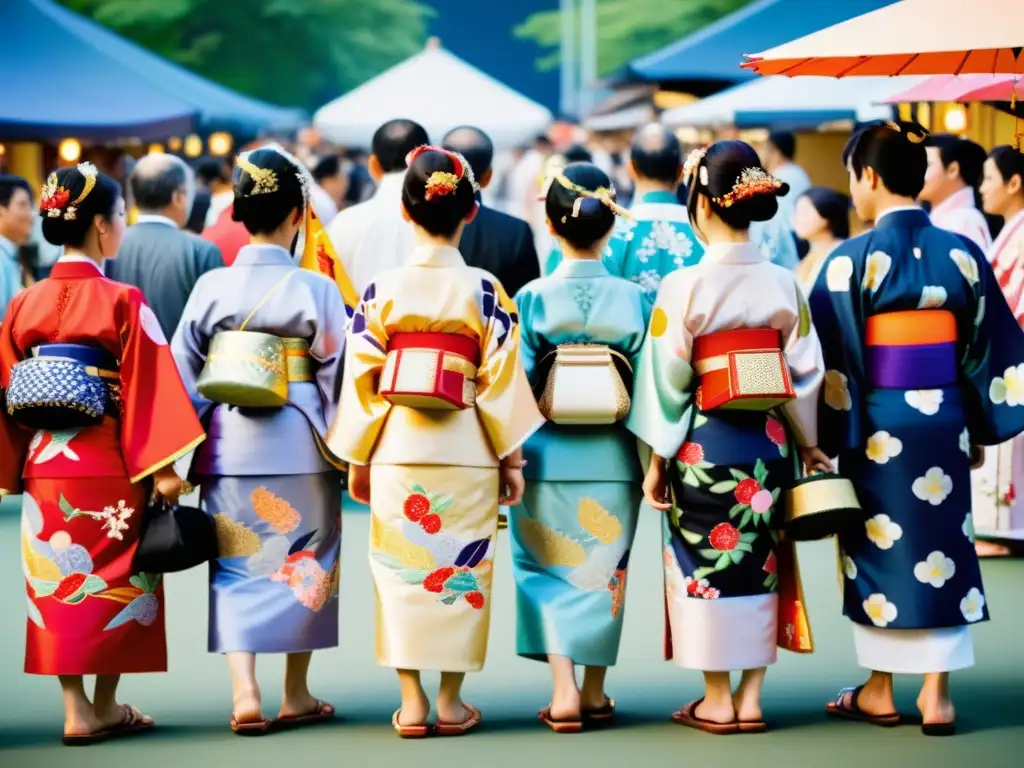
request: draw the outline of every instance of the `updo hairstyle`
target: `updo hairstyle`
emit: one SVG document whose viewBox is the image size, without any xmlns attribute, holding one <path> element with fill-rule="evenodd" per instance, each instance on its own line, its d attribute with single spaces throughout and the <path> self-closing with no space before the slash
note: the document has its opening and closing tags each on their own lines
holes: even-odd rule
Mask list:
<svg viewBox="0 0 1024 768">
<path fill-rule="evenodd" d="M 711 210 L 729 227 L 736 230 L 748 230 L 753 222 L 769 221 L 778 212 L 778 198 L 789 193 L 789 185 L 775 178 L 764 169 L 756 152 L 748 143 L 735 140 L 724 140 L 715 143 L 705 149 L 693 150 L 686 163 L 684 173 L 688 189 L 687 208 L 691 225 L 696 226 L 699 198 L 703 196 L 709 200 Z"/>
<path fill-rule="evenodd" d="M 424 145 L 410 152 L 407 159 L 408 169 L 403 182 L 402 201 L 412 221 L 433 235 L 451 237 L 476 205 L 475 195 L 477 188 L 472 169 L 466 160 L 457 153 L 432 146 Z"/>
<path fill-rule="evenodd" d="M 278 230 L 293 210 L 304 211 L 310 182 L 306 168 L 282 148 L 270 144 L 238 156 L 233 178 L 234 201 L 232 211 L 232 219 L 243 224 L 250 235 L 269 234 Z"/>
<path fill-rule="evenodd" d="M 83 247 L 97 215 L 108 221 L 112 220 L 116 204 L 122 196 L 120 185 L 90 163 L 84 162 L 74 167 L 60 168 L 50 174 L 40 196 L 40 214 L 43 218 L 42 227 L 44 237 L 51 245 L 78 248 Z"/>
<path fill-rule="evenodd" d="M 605 172 L 589 162 L 576 162 L 569 164 L 551 178 L 545 197 L 545 211 L 555 233 L 575 248 L 586 249 L 603 239 L 614 227 L 616 212 L 600 198 L 605 195 L 614 202 L 615 193 L 610 179 Z M 580 190 L 590 192 L 590 197 Z"/>
</svg>

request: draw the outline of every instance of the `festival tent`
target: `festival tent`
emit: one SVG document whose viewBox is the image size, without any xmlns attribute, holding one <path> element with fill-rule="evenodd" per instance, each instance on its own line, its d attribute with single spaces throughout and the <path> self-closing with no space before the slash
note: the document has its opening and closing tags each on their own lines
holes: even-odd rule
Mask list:
<svg viewBox="0 0 1024 768">
<path fill-rule="evenodd" d="M 553 117 L 548 109 L 513 90 L 440 47 L 435 39 L 424 50 L 320 108 L 314 116 L 314 124 L 324 139 L 341 145 L 368 147 L 375 130 L 390 119 L 407 118 L 416 121 L 425 128 L 433 141 L 440 142 L 445 132 L 460 125 L 471 124 L 485 131 L 498 149 L 520 145 L 546 130 Z"/>
<path fill-rule="evenodd" d="M 4 44 L 0 48 L 0 69 L 3 73 L 3 84 L 0 88 L 0 136 L 5 138 L 54 139 L 70 136 L 94 140 L 107 140 L 129 136 L 145 140 L 185 133 L 197 126 L 207 131 L 231 130 L 243 133 L 294 128 L 302 123 L 301 111 L 283 109 L 235 93 L 169 62 L 124 39 L 97 24 L 48 0 L 0 0 Z"/>
<path fill-rule="evenodd" d="M 1014 97 L 1014 90 L 1020 77 L 1013 75 L 972 74 L 974 75 L 938 75 L 928 78 L 914 87 L 896 94 L 886 99 L 890 103 L 935 102 L 1010 102 Z M 1024 87 L 1020 92 L 1024 96 Z"/>
</svg>

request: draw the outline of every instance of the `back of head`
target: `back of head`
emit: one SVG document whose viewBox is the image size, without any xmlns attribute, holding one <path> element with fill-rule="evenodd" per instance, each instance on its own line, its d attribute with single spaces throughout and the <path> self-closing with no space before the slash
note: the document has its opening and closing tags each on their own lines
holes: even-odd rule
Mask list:
<svg viewBox="0 0 1024 768">
<path fill-rule="evenodd" d="M 796 148 L 796 140 L 794 134 L 790 132 L 779 132 L 770 132 L 768 142 L 785 158 L 790 161 L 794 159 Z"/>
<path fill-rule="evenodd" d="M 403 185 L 402 200 L 407 212 L 412 221 L 433 235 L 451 237 L 475 207 L 476 184 L 473 171 L 468 162 L 459 154 L 436 147 L 424 145 L 409 153 L 408 166 Z"/>
<path fill-rule="evenodd" d="M 342 170 L 341 158 L 337 155 L 328 155 L 318 161 L 312 170 L 312 177 L 318 184 L 327 179 L 332 178 L 339 175 Z"/>
<path fill-rule="evenodd" d="M 215 181 L 227 181 L 230 177 L 230 170 L 225 158 L 209 157 L 204 157 L 196 164 L 195 175 L 197 180 L 207 186 L 209 186 Z"/>
<path fill-rule="evenodd" d="M 450 131 L 443 139 L 443 147 L 464 157 L 471 167 L 476 178 L 481 180 L 485 174 L 491 170 L 494 153 L 493 143 L 486 133 L 476 127 L 468 126 L 461 126 Z"/>
<path fill-rule="evenodd" d="M 929 133 L 916 122 L 902 121 L 879 121 L 865 124 L 853 134 L 844 148 L 842 158 L 845 163 L 859 180 L 865 168 L 872 167 L 885 186 L 892 194 L 916 199 L 922 190 L 927 166 L 927 154 L 924 145 Z"/>
<path fill-rule="evenodd" d="M 696 224 L 697 207 L 702 196 L 709 200 L 711 210 L 729 227 L 736 230 L 747 230 L 753 222 L 770 220 L 778 211 L 778 197 L 788 194 L 789 185 L 768 174 L 761 164 L 756 151 L 747 143 L 736 140 L 722 140 L 705 149 L 694 150 L 687 161 L 685 170 L 688 189 L 687 207 L 691 223 Z"/>
<path fill-rule="evenodd" d="M 566 163 L 591 163 L 593 159 L 590 151 L 585 146 L 576 144 L 569 147 L 562 155 L 565 159 Z"/>
<path fill-rule="evenodd" d="M 674 184 L 679 178 L 682 162 L 682 149 L 676 135 L 659 123 L 652 123 L 638 130 L 632 138 L 630 150 L 630 160 L 637 175 L 643 178 L 668 184 Z"/>
<path fill-rule="evenodd" d="M 242 223 L 251 235 L 274 233 L 293 211 L 303 211 L 307 200 L 310 177 L 304 166 L 286 151 L 275 145 L 269 145 L 238 155 L 233 187 L 234 195 L 232 219 Z"/>
<path fill-rule="evenodd" d="M 139 159 L 128 178 L 133 198 L 140 211 L 146 213 L 157 213 L 170 206 L 176 193 L 185 192 L 189 206 L 194 189 L 194 175 L 190 167 L 181 159 L 174 155 L 158 153 L 146 155 Z"/>
<path fill-rule="evenodd" d="M 850 237 L 850 198 L 846 195 L 827 187 L 812 187 L 803 195 L 813 206 L 816 211 L 827 224 L 831 235 L 838 239 L 845 240 Z"/>
<path fill-rule="evenodd" d="M 22 190 L 28 194 L 31 201 L 33 195 L 31 186 L 26 179 L 16 175 L 8 174 L 0 174 L 0 207 L 6 208 L 10 206 L 10 202 L 16 190 Z"/>
<path fill-rule="evenodd" d="M 109 221 L 114 215 L 116 206 L 121 198 L 121 188 L 113 179 L 101 172 L 92 163 L 84 162 L 72 167 L 61 168 L 51 173 L 43 188 L 40 200 L 40 211 L 44 238 L 53 245 L 81 248 L 85 242 L 97 215 Z"/>
<path fill-rule="evenodd" d="M 406 169 L 406 156 L 416 148 L 430 143 L 427 133 L 422 126 L 408 119 L 395 119 L 383 124 L 374 134 L 371 145 L 372 153 L 377 159 L 383 173 L 399 172 Z"/>
<path fill-rule="evenodd" d="M 545 209 L 547 217 L 556 235 L 575 248 L 588 249 L 608 235 L 614 225 L 617 206 L 613 205 L 615 197 L 615 192 L 610 179 L 602 170 L 587 161 L 567 164 L 560 172 L 551 176 L 545 196 Z"/>
<path fill-rule="evenodd" d="M 938 149 L 943 167 L 947 168 L 955 162 L 958 166 L 961 180 L 967 185 L 975 188 L 980 184 L 983 173 L 983 167 L 986 156 L 986 152 L 981 146 L 974 142 L 964 138 L 950 134 L 935 134 L 928 137 L 925 146 Z"/>
</svg>

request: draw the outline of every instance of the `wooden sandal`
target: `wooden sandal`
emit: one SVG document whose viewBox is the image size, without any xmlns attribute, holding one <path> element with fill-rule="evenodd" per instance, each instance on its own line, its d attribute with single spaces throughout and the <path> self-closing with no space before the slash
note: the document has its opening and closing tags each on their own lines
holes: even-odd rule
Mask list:
<svg viewBox="0 0 1024 768">
<path fill-rule="evenodd" d="M 469 733 L 477 728 L 480 724 L 482 720 L 482 715 L 480 711 L 470 705 L 463 703 L 464 709 L 470 713 L 470 717 L 465 721 L 461 723 L 454 723 L 438 720 L 434 727 L 434 733 L 438 736 L 461 736 Z"/>
<path fill-rule="evenodd" d="M 416 739 L 425 738 L 431 735 L 431 726 L 427 723 L 407 725 L 402 725 L 399 721 L 401 710 L 400 708 L 393 713 L 392 724 L 393 728 L 400 738 L 407 739 Z"/>
<path fill-rule="evenodd" d="M 121 722 L 88 734 L 67 734 L 62 737 L 62 741 L 65 746 L 87 746 L 110 740 L 137 734 L 153 729 L 155 724 L 151 722 L 145 722 L 143 714 L 136 708 L 130 705 L 119 705 L 123 713 L 123 718 Z"/>
<path fill-rule="evenodd" d="M 672 714 L 671 719 L 678 724 L 716 735 L 732 735 L 740 732 L 741 728 L 740 723 L 736 720 L 726 723 L 719 723 L 701 718 L 695 714 L 696 708 L 704 701 L 703 697 L 688 704 L 676 712 Z"/>
<path fill-rule="evenodd" d="M 331 705 L 325 702 L 317 700 L 317 706 L 313 711 L 300 715 L 283 715 L 279 714 L 275 722 L 275 727 L 282 729 L 292 729 L 325 722 L 332 720 L 335 715 L 335 708 Z"/>
<path fill-rule="evenodd" d="M 897 712 L 880 715 L 875 715 L 865 712 L 859 707 L 858 699 L 865 686 L 861 685 L 853 688 L 845 688 L 840 691 L 835 700 L 826 704 L 826 712 L 832 716 L 856 722 L 860 722 L 882 727 L 894 727 L 901 724 L 901 715 Z M 843 703 L 847 694 L 851 694 L 849 704 Z"/>
<path fill-rule="evenodd" d="M 582 715 L 585 722 L 596 724 L 604 724 L 614 719 L 616 706 L 614 699 L 610 698 L 606 698 L 605 704 L 601 707 L 595 709 L 583 710 Z"/>
<path fill-rule="evenodd" d="M 554 732 L 560 734 L 580 733 L 583 729 L 584 725 L 583 719 L 552 718 L 549 705 L 538 712 L 538 718 Z"/>
<path fill-rule="evenodd" d="M 236 734 L 242 736 L 261 736 L 268 733 L 273 723 L 268 719 L 253 720 L 241 721 L 237 719 L 236 715 L 232 712 L 230 723 L 231 730 Z"/>
<path fill-rule="evenodd" d="M 740 733 L 761 733 L 768 730 L 768 724 L 764 721 L 738 720 Z"/>
</svg>

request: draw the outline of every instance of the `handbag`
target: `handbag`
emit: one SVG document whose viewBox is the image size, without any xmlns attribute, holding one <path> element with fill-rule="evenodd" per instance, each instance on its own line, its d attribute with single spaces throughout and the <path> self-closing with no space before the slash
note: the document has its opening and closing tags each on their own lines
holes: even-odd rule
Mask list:
<svg viewBox="0 0 1024 768">
<path fill-rule="evenodd" d="M 161 498 L 154 498 L 146 509 L 134 558 L 134 571 L 148 573 L 167 573 L 184 571 L 218 557 L 218 540 L 214 520 L 201 509 L 171 503 Z"/>
<path fill-rule="evenodd" d="M 814 541 L 855 532 L 858 528 L 863 529 L 865 516 L 851 481 L 836 474 L 819 472 L 795 481 L 785 493 L 784 514 L 782 528 L 786 539 L 792 541 Z"/>
<path fill-rule="evenodd" d="M 633 371 L 623 355 L 605 345 L 597 344 L 563 344 L 542 358 L 541 365 L 551 362 L 543 389 L 538 400 L 538 408 L 545 418 L 557 424 L 570 425 L 604 425 L 618 422 L 628 415 L 631 403 L 629 392 L 623 378 L 623 370 L 628 378 Z"/>
<path fill-rule="evenodd" d="M 284 340 L 272 334 L 246 331 L 246 327 L 265 302 L 294 275 L 297 269 L 290 271 L 270 288 L 245 319 L 238 330 L 218 332 L 211 340 L 204 366 L 197 379 L 196 388 L 199 394 L 213 402 L 242 407 L 279 408 L 288 403 L 288 365 L 289 351 Z"/>
</svg>

